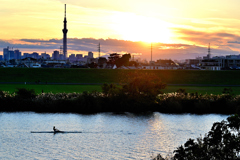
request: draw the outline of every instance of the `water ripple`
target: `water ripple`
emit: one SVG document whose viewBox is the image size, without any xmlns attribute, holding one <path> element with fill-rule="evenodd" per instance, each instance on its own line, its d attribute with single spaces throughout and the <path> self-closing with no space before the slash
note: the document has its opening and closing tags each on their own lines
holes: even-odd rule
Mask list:
<svg viewBox="0 0 240 160">
<path fill-rule="evenodd" d="M 1 124 L 0 133 L 0 159 L 35 159 L 39 160 L 46 159 L 82 159 L 86 160 L 97 159 L 101 159 L 105 160 L 110 159 L 150 159 L 151 156 L 160 153 L 165 155 L 172 151 L 181 144 L 182 144 L 189 138 L 196 138 L 207 133 L 210 129 L 213 122 L 220 121 L 228 117 L 221 115 L 205 115 L 201 116 L 193 115 L 171 115 L 156 113 L 149 115 L 137 115 L 131 114 L 119 115 L 107 113 L 92 115 L 62 114 L 46 114 L 24 113 L 0 113 L 0 120 Z M 53 126 L 65 131 L 80 131 L 83 133 L 69 133 L 63 134 L 41 133 L 30 133 L 30 131 L 51 131 Z"/>
</svg>

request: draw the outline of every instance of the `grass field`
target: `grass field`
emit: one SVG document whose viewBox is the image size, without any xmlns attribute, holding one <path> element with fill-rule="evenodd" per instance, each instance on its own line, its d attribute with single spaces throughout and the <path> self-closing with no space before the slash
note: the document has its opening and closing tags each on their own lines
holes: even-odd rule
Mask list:
<svg viewBox="0 0 240 160">
<path fill-rule="evenodd" d="M 74 83 L 119 83 L 124 77 L 128 76 L 128 73 L 135 72 L 141 73 L 146 72 L 152 73 L 160 77 L 164 83 L 171 84 L 222 84 L 233 85 L 240 84 L 240 71 L 211 71 L 189 70 L 112 70 L 102 69 L 104 70 L 98 69 L 53 69 L 35 68 L 37 69 L 31 68 L 0 68 L 0 82 L 34 82 L 39 80 L 42 82 Z"/>
<path fill-rule="evenodd" d="M 203 71 L 181 70 L 111 70 L 89 69 L 47 69 L 41 68 L 37 69 L 31 68 L 0 68 L 0 82 L 32 82 L 39 81 L 43 82 L 70 83 L 118 83 L 131 72 L 135 72 L 142 73 L 147 72 L 152 73 L 160 77 L 163 82 L 169 84 L 197 84 L 232 85 L 240 85 L 240 71 Z M 36 93 L 46 92 L 50 92 L 55 93 L 62 92 L 71 93 L 69 92 L 97 91 L 101 91 L 101 85 L 44 85 L 4 84 L 0 84 L 0 89 L 5 91 L 14 92 L 18 88 L 22 88 L 35 89 Z M 207 93 L 210 94 L 221 94 L 224 88 L 230 88 L 228 87 L 210 87 L 188 86 L 168 86 L 163 92 L 167 93 L 174 92 L 180 88 L 186 89 L 187 93 L 193 93 L 197 92 L 203 94 Z M 240 87 L 232 87 L 233 93 L 236 94 L 240 94 Z"/>
</svg>

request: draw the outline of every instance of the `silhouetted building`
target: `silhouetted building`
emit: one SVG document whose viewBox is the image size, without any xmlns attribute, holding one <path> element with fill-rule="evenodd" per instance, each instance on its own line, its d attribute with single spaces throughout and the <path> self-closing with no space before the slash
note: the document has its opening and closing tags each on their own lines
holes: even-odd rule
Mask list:
<svg viewBox="0 0 240 160">
<path fill-rule="evenodd" d="M 58 60 L 59 58 L 59 51 L 55 50 L 52 55 L 52 57 L 54 60 Z"/>
<path fill-rule="evenodd" d="M 71 54 L 69 57 L 70 62 L 71 61 L 75 61 L 76 59 L 75 54 Z"/>
<path fill-rule="evenodd" d="M 38 59 L 39 58 L 39 54 L 37 52 L 33 52 L 31 57 L 35 59 Z"/>
<path fill-rule="evenodd" d="M 28 53 L 23 53 L 23 58 L 31 57 L 30 56 L 30 54 Z"/>
<path fill-rule="evenodd" d="M 8 51 L 9 55 L 9 60 L 14 59 L 14 51 L 12 50 L 10 50 Z"/>
<path fill-rule="evenodd" d="M 15 50 L 14 53 L 14 59 L 21 59 L 21 52 L 19 50 Z"/>
<path fill-rule="evenodd" d="M 77 54 L 76 57 L 78 60 L 83 58 L 83 55 L 81 54 Z"/>
<path fill-rule="evenodd" d="M 65 59 L 63 54 L 59 54 L 59 60 L 64 60 Z"/>
<path fill-rule="evenodd" d="M 5 61 L 9 60 L 10 56 L 9 58 L 9 52 L 8 54 L 9 50 L 9 47 L 5 48 L 3 50 L 3 56 Z"/>
<path fill-rule="evenodd" d="M 50 55 L 46 53 L 41 53 L 41 58 L 46 59 L 50 59 Z"/>
<path fill-rule="evenodd" d="M 88 52 L 88 58 L 93 58 L 93 53 L 92 52 Z"/>
</svg>

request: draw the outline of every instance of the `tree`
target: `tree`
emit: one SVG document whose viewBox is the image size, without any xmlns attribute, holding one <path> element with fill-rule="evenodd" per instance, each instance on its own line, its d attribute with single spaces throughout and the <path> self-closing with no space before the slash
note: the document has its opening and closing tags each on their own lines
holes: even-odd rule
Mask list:
<svg viewBox="0 0 240 160">
<path fill-rule="evenodd" d="M 127 75 L 126 75 L 122 85 L 122 91 L 130 96 L 136 97 L 137 96 L 142 96 L 152 99 L 150 100 L 155 100 L 157 95 L 163 92 L 160 91 L 166 87 L 166 84 L 162 83 L 161 79 L 157 76 L 154 74 L 153 74 L 146 72 L 141 72 L 135 71 L 137 72 L 131 72 Z"/>
<path fill-rule="evenodd" d="M 98 65 L 101 69 L 102 68 L 104 63 L 107 63 L 107 59 L 103 57 L 99 57 L 98 61 Z"/>
<path fill-rule="evenodd" d="M 125 66 L 129 66 L 129 60 L 131 57 L 131 55 L 129 54 L 126 54 L 122 55 L 122 57 L 116 60 L 116 63 L 117 67 Z"/>
<path fill-rule="evenodd" d="M 162 158 L 160 154 L 155 158 L 152 160 L 240 160 L 240 116 L 236 114 L 231 116 L 227 118 L 227 121 L 215 122 L 212 127 L 210 131 L 203 138 L 201 137 L 197 138 L 197 140 L 191 139 L 187 140 L 183 147 L 183 145 L 179 146 L 174 152 L 174 156 L 169 158 Z"/>
<path fill-rule="evenodd" d="M 239 130 L 240 126 L 240 116 L 238 115 L 234 115 L 227 118 L 227 121 L 218 122 L 214 123 L 211 129 L 208 133 L 204 138 L 198 138 L 196 142 L 192 139 L 190 139 L 184 144 L 184 148 L 183 146 L 178 147 L 174 152 L 175 153 L 174 158 L 176 160 L 208 160 L 206 159 L 213 160 L 240 160 L 240 134 Z"/>
<path fill-rule="evenodd" d="M 111 56 L 109 58 L 108 56 L 109 62 L 109 63 L 113 65 L 114 64 L 116 64 L 116 61 L 120 58 L 120 54 L 114 53 L 113 53 L 109 55 Z"/>
</svg>

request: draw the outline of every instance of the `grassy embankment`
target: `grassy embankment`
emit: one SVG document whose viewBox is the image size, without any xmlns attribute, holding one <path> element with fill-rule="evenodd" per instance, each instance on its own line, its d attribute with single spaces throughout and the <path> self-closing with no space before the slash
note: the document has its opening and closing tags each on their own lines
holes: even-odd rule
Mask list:
<svg viewBox="0 0 240 160">
<path fill-rule="evenodd" d="M 40 80 L 42 84 L 9 84 L 0 84 L 0 89 L 5 91 L 14 92 L 18 88 L 24 88 L 35 89 L 36 93 L 46 92 L 50 92 L 57 93 L 64 92 L 68 93 L 75 92 L 91 91 L 95 90 L 97 91 L 101 91 L 101 85 L 55 85 L 45 84 L 48 83 L 120 83 L 123 78 L 130 72 L 135 72 L 135 70 L 109 70 L 87 69 L 38 69 L 28 68 L 24 69 L 18 68 L 0 68 L 0 82 L 31 82 L 33 83 Z M 139 70 L 136 72 L 148 72 L 153 73 L 160 77 L 164 83 L 171 84 L 190 84 L 194 86 L 184 86 L 180 85 L 176 86 L 166 86 L 168 87 L 162 91 L 166 93 L 173 92 L 180 88 L 184 88 L 189 93 L 193 93 L 197 92 L 203 94 L 207 93 L 210 94 L 221 94 L 224 88 L 230 88 L 228 87 L 197 86 L 192 84 L 196 84 L 227 85 L 236 85 L 240 84 L 240 71 L 199 71 L 177 70 Z M 240 87 L 231 87 L 234 94 L 240 94 Z"/>
</svg>

